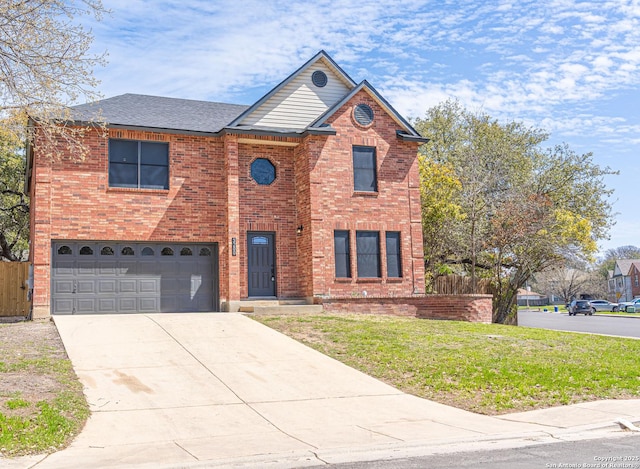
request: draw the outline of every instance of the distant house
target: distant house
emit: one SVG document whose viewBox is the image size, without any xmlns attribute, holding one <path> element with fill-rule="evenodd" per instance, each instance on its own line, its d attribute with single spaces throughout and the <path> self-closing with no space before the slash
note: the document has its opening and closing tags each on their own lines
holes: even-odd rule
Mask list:
<svg viewBox="0 0 640 469">
<path fill-rule="evenodd" d="M 612 274 L 609 280 L 609 292 L 615 301 L 630 301 L 635 297 L 640 295 L 640 259 L 622 259 L 617 260 Z"/>
<path fill-rule="evenodd" d="M 535 306 L 548 305 L 549 301 L 548 297 L 539 293 L 538 293 L 521 288 L 522 289 L 518 289 L 517 296 L 517 302 L 519 306 Z"/>
</svg>

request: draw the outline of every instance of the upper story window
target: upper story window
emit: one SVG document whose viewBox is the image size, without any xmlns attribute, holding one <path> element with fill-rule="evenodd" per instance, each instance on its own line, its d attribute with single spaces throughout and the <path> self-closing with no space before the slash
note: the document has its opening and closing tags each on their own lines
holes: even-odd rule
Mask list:
<svg viewBox="0 0 640 469">
<path fill-rule="evenodd" d="M 276 177 L 276 170 L 274 165 L 268 159 L 264 158 L 258 158 L 252 162 L 250 166 L 251 177 L 260 185 L 269 185 L 273 183 Z"/>
<path fill-rule="evenodd" d="M 109 187 L 116 187 L 156 189 L 168 189 L 169 161 L 169 152 L 168 143 L 110 139 L 109 144 Z"/>
<path fill-rule="evenodd" d="M 377 192 L 376 152 L 375 147 L 357 146 L 353 146 L 353 162 L 354 184 L 354 190 L 364 192 Z"/>
</svg>

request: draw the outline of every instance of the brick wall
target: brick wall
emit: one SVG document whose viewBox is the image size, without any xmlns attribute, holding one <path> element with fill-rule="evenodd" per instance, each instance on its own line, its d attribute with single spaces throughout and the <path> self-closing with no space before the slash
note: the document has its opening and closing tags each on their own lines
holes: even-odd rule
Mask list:
<svg viewBox="0 0 640 469">
<path fill-rule="evenodd" d="M 115 138 L 161 141 L 170 143 L 169 190 L 142 190 L 108 187 L 108 139 L 101 137 L 96 130 L 88 134 L 85 141 L 91 151 L 84 160 L 69 156 L 55 161 L 40 158 L 34 161 L 34 174 L 32 215 L 34 279 L 34 313 L 36 317 L 49 316 L 51 239 L 157 241 L 219 243 L 221 259 L 226 254 L 227 208 L 224 145 L 222 139 L 110 129 L 109 136 Z M 221 281 L 220 296 L 224 297 L 229 291 Z"/>
<path fill-rule="evenodd" d="M 366 293 L 373 296 L 407 296 L 424 292 L 424 276 L 419 183 L 416 154 L 417 143 L 401 141 L 396 135 L 398 125 L 367 92 L 362 91 L 338 109 L 328 122 L 337 132 L 336 137 L 326 138 L 319 153 L 308 149 L 311 170 L 310 183 L 314 295 L 327 296 L 345 296 Z M 356 234 L 358 230 L 377 231 L 380 236 L 381 266 L 382 278 L 364 279 L 357 277 Z M 372 193 L 354 192 L 352 150 L 354 145 L 372 146 L 376 148 L 378 191 Z M 334 230 L 350 230 L 351 279 L 336 279 L 333 246 Z M 390 278 L 386 276 L 385 231 L 399 231 L 401 236 L 402 278 Z M 367 104 L 373 109 L 375 116 L 372 126 L 361 127 L 352 118 L 353 107 L 361 103 Z"/>
<path fill-rule="evenodd" d="M 318 303 L 322 304 L 325 312 L 336 313 L 391 314 L 401 316 L 408 316 L 429 319 L 454 320 L 473 322 L 492 323 L 492 295 L 427 295 L 426 296 L 403 298 L 343 298 L 317 299 Z"/>
<path fill-rule="evenodd" d="M 295 179 L 294 174 L 294 151 L 292 146 L 279 146 L 259 144 L 240 144 L 239 149 L 239 165 L 240 235 L 239 242 L 240 272 L 247 272 L 247 231 L 274 232 L 276 245 L 275 254 L 275 267 L 277 274 L 276 295 L 281 298 L 295 298 L 303 296 L 300 288 L 297 264 L 297 228 Z M 250 175 L 250 164 L 258 158 L 268 159 L 276 168 L 276 178 L 271 185 L 259 185 Z M 240 280 L 241 297 L 248 297 L 247 275 L 243 275 Z"/>
</svg>

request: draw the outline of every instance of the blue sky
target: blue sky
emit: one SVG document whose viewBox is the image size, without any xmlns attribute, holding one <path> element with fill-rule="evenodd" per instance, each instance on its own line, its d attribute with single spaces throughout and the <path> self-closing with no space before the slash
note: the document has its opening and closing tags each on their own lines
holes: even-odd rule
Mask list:
<svg viewBox="0 0 640 469">
<path fill-rule="evenodd" d="M 640 4 L 638 0 L 586 1 L 562 0 L 431 0 L 358 0 L 286 0 L 102 0 L 111 13 L 92 26 L 95 37 L 94 52 L 108 51 L 108 65 L 95 71 L 103 97 L 135 93 L 244 104 L 251 104 L 323 48 L 357 82 L 366 79 L 405 117 L 422 117 L 427 109 L 449 98 L 457 98 L 468 110 L 484 112 L 505 122 L 515 120 L 550 132 L 549 146 L 566 141 L 578 153 L 593 152 L 596 163 L 620 171 L 621 175 L 608 177 L 606 182 L 612 189 L 616 224 L 611 231 L 611 239 L 600 242 L 601 250 L 629 244 L 640 246 L 639 186 L 640 164 Z"/>
</svg>

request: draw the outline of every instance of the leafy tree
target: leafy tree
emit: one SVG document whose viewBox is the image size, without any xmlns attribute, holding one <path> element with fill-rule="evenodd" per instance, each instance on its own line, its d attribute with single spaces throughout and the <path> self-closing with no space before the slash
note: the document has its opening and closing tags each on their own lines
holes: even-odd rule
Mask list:
<svg viewBox="0 0 640 469">
<path fill-rule="evenodd" d="M 425 118 L 415 120 L 415 127 L 431 141 L 422 148 L 421 160 L 453 168 L 452 178 L 459 181 L 459 189 L 450 191 L 440 203 L 459 207 L 459 212 L 448 220 L 449 229 L 442 232 L 444 249 L 426 248 L 428 254 L 427 265 L 435 258 L 442 263 L 464 266 L 473 283 L 477 277 L 491 277 L 494 287 L 494 322 L 514 323 L 516 319 L 516 293 L 533 275 L 567 259 L 588 259 L 597 250 L 596 240 L 605 237 L 611 221 L 611 208 L 607 198 L 611 191 L 604 186 L 603 176 L 613 171 L 593 164 L 591 154 L 578 155 L 565 144 L 545 150 L 540 147 L 549 137 L 541 130 L 528 128 L 519 123 L 502 124 L 486 115 L 467 112 L 455 101 L 448 101 L 427 111 Z M 429 212 L 431 201 L 423 196 L 423 213 Z"/>
<path fill-rule="evenodd" d="M 603 283 L 601 278 L 596 270 L 590 269 L 586 264 L 578 265 L 572 265 L 568 264 L 564 265 L 557 264 L 535 275 L 535 287 L 537 291 L 552 294 L 563 299 L 564 303 L 568 303 L 574 298 L 578 298 L 582 294 L 588 294 L 598 298 L 602 298 L 606 297 L 606 283 Z"/>
<path fill-rule="evenodd" d="M 3 134 L 0 126 L 0 260 L 18 261 L 25 260 L 28 249 L 29 210 L 28 199 L 24 193 L 24 178 L 25 172 L 24 161 L 24 154 L 21 143 L 7 134 Z"/>
<path fill-rule="evenodd" d="M 598 271 L 603 279 L 608 280 L 609 276 L 609 271 L 613 271 L 617 260 L 630 259 L 640 259 L 640 248 L 632 245 L 626 245 L 610 249 L 606 251 L 598 266 Z"/>
<path fill-rule="evenodd" d="M 62 148 L 60 142 L 82 158 L 85 148 L 79 137 L 87 128 L 70 127 L 65 125 L 68 120 L 68 105 L 83 97 L 84 102 L 97 99 L 94 88 L 97 83 L 92 74 L 93 68 L 102 63 L 103 57 L 88 54 L 93 37 L 77 20 L 84 15 L 94 15 L 98 20 L 105 11 L 100 0 L 0 0 L 0 207 L 0 258 L 19 261 L 24 255 L 28 223 L 28 199 L 23 192 L 24 152 L 19 151 L 17 142 L 26 140 L 32 148 L 37 148 L 42 157 L 55 157 Z M 38 139 L 34 139 L 34 128 L 38 128 Z"/>
<path fill-rule="evenodd" d="M 454 197 L 461 189 L 461 185 L 452 168 L 445 163 L 441 164 L 424 157 L 419 157 L 419 167 L 421 178 L 421 190 L 422 220 L 425 260 L 425 272 L 427 291 L 431 291 L 434 279 L 440 275 L 452 272 L 443 260 L 455 252 L 448 235 L 452 225 L 463 218 L 461 207 L 454 201 Z"/>
</svg>

